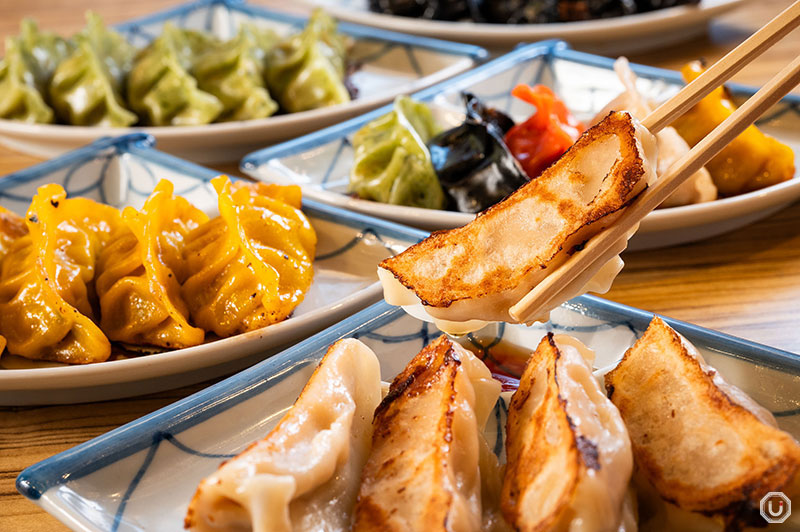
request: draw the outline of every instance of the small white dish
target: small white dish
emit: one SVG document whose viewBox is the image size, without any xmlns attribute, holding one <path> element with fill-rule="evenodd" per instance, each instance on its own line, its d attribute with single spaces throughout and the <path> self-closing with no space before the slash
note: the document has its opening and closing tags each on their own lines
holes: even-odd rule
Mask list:
<svg viewBox="0 0 800 532">
<path fill-rule="evenodd" d="M 424 237 L 424 233 L 328 206 L 304 200 L 303 208 L 319 236 L 313 283 L 304 300 L 289 318 L 266 328 L 188 348 L 87 365 L 48 367 L 34 367 L 25 359 L 4 354 L 0 358 L 0 405 L 56 404 L 105 400 L 149 393 L 182 386 L 229 374 L 249 366 L 304 338 L 381 299 L 382 293 L 376 272 L 378 262 Z M 133 134 L 113 139 L 105 139 L 63 156 L 0 179 L 0 204 L 16 213 L 24 214 L 37 187 L 49 183 L 59 183 L 72 195 L 79 195 L 121 207 L 130 205 L 140 208 L 160 178 L 174 182 L 175 192 L 210 214 L 216 210 L 216 194 L 208 182 L 219 173 L 154 150 L 153 138 L 143 134 Z"/>
<path fill-rule="evenodd" d="M 368 8 L 369 0 L 302 0 L 307 3 L 323 7 L 341 19 L 378 28 L 418 35 L 471 43 L 491 47 L 509 47 L 521 42 L 532 42 L 545 39 L 564 39 L 579 48 L 602 54 L 634 53 L 660 48 L 696 37 L 706 32 L 709 20 L 739 6 L 748 0 L 701 0 L 697 6 L 679 6 L 633 15 L 577 22 L 534 24 L 500 24 L 451 21 L 426 20 L 371 12 Z"/>
<path fill-rule="evenodd" d="M 460 94 L 464 90 L 472 92 L 491 105 L 508 113 L 517 121 L 527 119 L 533 111 L 531 106 L 511 96 L 510 91 L 518 83 L 541 83 L 551 87 L 581 121 L 591 119 L 624 89 L 613 70 L 613 59 L 570 50 L 563 41 L 546 41 L 525 46 L 469 72 L 412 95 L 416 99 L 429 102 L 437 120 L 445 124 L 457 125 L 464 117 Z M 360 117 L 309 135 L 247 155 L 241 162 L 241 170 L 261 180 L 300 184 L 308 198 L 429 230 L 447 229 L 463 225 L 473 219 L 474 215 L 454 212 L 384 204 L 355 198 L 346 193 L 353 159 L 351 136 L 367 122 L 389 111 L 391 107 L 387 106 Z M 645 217 L 628 246 L 631 250 L 656 248 L 695 241 L 724 233 L 766 217 L 800 198 L 800 178 L 796 178 L 754 192 L 701 204 L 656 210 Z M 800 167 L 800 97 L 788 96 L 757 123 L 762 129 L 792 147 Z M 639 89 L 647 96 L 658 101 L 665 100 L 677 92 L 683 84 L 679 73 L 640 65 L 631 65 L 639 77 Z M 756 92 L 751 88 L 732 85 L 731 90 L 738 100 Z"/>
<path fill-rule="evenodd" d="M 357 337 L 366 343 L 378 354 L 383 380 L 391 380 L 422 347 L 441 333 L 428 324 L 412 318 L 401 309 L 380 302 L 272 358 L 167 407 L 25 469 L 17 479 L 17 490 L 72 529 L 87 532 L 181 531 L 188 504 L 200 480 L 252 442 L 264 437 L 293 403 L 330 344 L 343 337 Z M 597 352 L 596 367 L 600 374 L 616 363 L 647 326 L 652 314 L 590 296 L 581 296 L 554 311 L 551 322 L 530 327 L 493 324 L 463 341 L 484 357 L 492 357 L 501 340 L 533 350 L 548 330 L 573 335 Z M 800 413 L 795 392 L 800 373 L 800 361 L 791 354 L 667 318 L 668 323 L 695 344 L 710 365 L 714 366 L 724 377 L 774 413 L 781 428 L 800 438 Z M 504 408 L 497 406 L 486 431 L 490 444 L 499 443 L 506 420 Z M 492 446 L 499 453 L 503 444 Z"/>
<path fill-rule="evenodd" d="M 360 95 L 350 103 L 314 110 L 243 121 L 216 123 L 201 126 L 125 128 L 97 127 L 45 124 L 30 124 L 8 120 L 0 120 L 0 143 L 18 151 L 43 158 L 50 158 L 87 144 L 99 138 L 139 131 L 156 136 L 161 150 L 198 162 L 216 162 L 237 160 L 244 154 L 269 144 L 296 137 L 360 114 L 392 100 L 395 95 L 422 89 L 469 69 L 475 64 L 486 58 L 487 52 L 479 47 L 395 33 L 342 22 L 338 30 L 354 38 L 354 44 L 348 58 L 361 65 L 351 79 Z M 160 34 L 162 26 L 168 22 L 184 28 L 207 31 L 226 39 L 232 37 L 241 23 L 247 21 L 259 26 L 272 28 L 281 35 L 297 31 L 305 26 L 306 17 L 284 13 L 234 0 L 201 0 L 116 25 L 116 29 L 135 45 L 141 47 Z"/>
</svg>

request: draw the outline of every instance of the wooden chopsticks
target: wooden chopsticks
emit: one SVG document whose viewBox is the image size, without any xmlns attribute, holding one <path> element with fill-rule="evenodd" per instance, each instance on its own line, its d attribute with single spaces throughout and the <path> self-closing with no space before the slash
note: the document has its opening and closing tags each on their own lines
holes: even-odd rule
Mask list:
<svg viewBox="0 0 800 532">
<path fill-rule="evenodd" d="M 800 23 L 800 1 L 796 1 L 755 33 L 715 63 L 673 97 L 665 102 L 644 119 L 642 123 L 651 133 L 655 134 L 687 111 L 717 87 L 721 85 L 745 66 L 797 27 Z"/>
<path fill-rule="evenodd" d="M 723 122 L 697 144 L 630 204 L 614 224 L 589 240 L 582 251 L 573 255 L 535 287 L 509 310 L 511 317 L 519 322 L 525 322 L 538 313 L 564 289 L 618 241 L 626 236 L 644 216 L 654 209 L 679 187 L 682 183 L 714 157 L 723 148 L 748 127 L 768 109 L 800 83 L 800 56 L 798 56 Z M 791 6 L 673 97 L 650 114 L 642 123 L 653 133 L 672 122 L 767 48 L 800 24 L 800 0 Z"/>
</svg>

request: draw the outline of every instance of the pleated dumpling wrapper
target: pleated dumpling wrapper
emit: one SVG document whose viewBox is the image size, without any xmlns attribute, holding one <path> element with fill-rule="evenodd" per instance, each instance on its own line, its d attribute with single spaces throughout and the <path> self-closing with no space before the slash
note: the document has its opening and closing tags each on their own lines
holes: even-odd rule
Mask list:
<svg viewBox="0 0 800 532">
<path fill-rule="evenodd" d="M 122 227 L 120 214 L 115 208 L 84 198 L 67 199 L 65 190 L 59 185 L 51 184 L 39 188 L 26 215 L 29 234 L 14 241 L 2 266 L 0 281 L 0 333 L 7 338 L 7 351 L 26 358 L 76 364 L 105 361 L 110 355 L 110 343 L 92 319 L 96 317 L 93 284 L 97 259 L 102 250 Z"/>
<path fill-rule="evenodd" d="M 497 400 L 501 386 L 482 362 L 462 347 L 441 336 L 418 353 L 393 382 L 387 395 L 375 412 L 372 449 L 364 470 L 354 517 L 354 532 L 377 530 L 386 531 L 478 531 L 482 529 L 481 471 L 480 467 L 483 427 Z"/>
<path fill-rule="evenodd" d="M 592 372 L 594 353 L 574 338 L 549 333 L 541 342 L 529 360 L 509 407 L 506 436 L 506 450 L 507 462 L 501 500 L 503 514 L 515 530 L 601 532 L 636 531 L 635 521 L 627 494 L 633 467 L 633 457 L 628 433 L 618 410 L 608 399 Z"/>
<path fill-rule="evenodd" d="M 277 45 L 267 56 L 265 75 L 268 88 L 284 110 L 292 113 L 350 102 L 350 95 L 344 83 L 346 71 L 346 57 L 349 39 L 337 31 L 335 20 L 321 9 L 316 9 L 312 14 L 305 29 L 300 33 L 291 36 Z"/>
<path fill-rule="evenodd" d="M 140 211 L 128 206 L 122 214 L 127 229 L 104 249 L 98 260 L 96 288 L 101 308 L 101 327 L 110 339 L 130 344 L 174 348 L 182 348 L 202 343 L 205 334 L 203 330 L 190 325 L 188 308 L 181 295 L 181 283 L 186 276 L 183 254 L 187 234 L 209 220 L 206 215 L 183 198 L 174 196 L 172 182 L 161 180 Z"/>
<path fill-rule="evenodd" d="M 361 472 L 369 451 L 372 434 L 372 416 L 381 399 L 380 367 L 376 356 L 367 346 L 355 339 L 343 339 L 331 346 L 293 406 L 266 438 L 254 443 L 238 456 L 225 463 L 214 473 L 201 482 L 187 510 L 184 527 L 196 532 L 251 530 L 255 532 L 279 532 L 324 530 L 334 532 L 349 530 Z"/>
<path fill-rule="evenodd" d="M 0 118 L 36 123 L 46 123 L 54 121 L 53 111 L 45 101 L 44 96 L 56 67 L 71 51 L 71 43 L 50 32 L 39 30 L 33 19 L 23 19 L 20 25 L 20 35 L 16 37 L 7 37 L 5 43 L 5 58 L 0 61 Z"/>
<path fill-rule="evenodd" d="M 122 90 L 136 51 L 121 34 L 107 28 L 97 14 L 90 11 L 87 15 L 87 28 L 75 37 L 77 45 L 74 51 L 56 67 L 49 89 L 49 95 L 55 110 L 61 120 L 71 125 L 124 127 L 134 124 L 138 120 L 136 115 L 124 107 Z"/>
<path fill-rule="evenodd" d="M 272 32 L 249 25 L 242 25 L 236 37 L 227 42 L 219 44 L 197 58 L 194 62 L 192 73 L 197 80 L 200 89 L 218 98 L 223 106 L 223 110 L 217 121 L 231 121 L 264 118 L 272 115 L 277 111 L 278 105 L 271 97 L 263 82 L 264 59 L 260 46 L 269 43 Z"/>
<path fill-rule="evenodd" d="M 545 321 L 551 310 L 563 302 L 586 291 L 606 292 L 623 265 L 618 255 L 626 246 L 631 232 L 617 242 L 572 283 L 566 286 L 550 301 L 524 315 L 518 314 L 515 305 L 542 280 L 575 253 L 579 253 L 590 238 L 615 222 L 627 205 L 656 178 L 656 145 L 654 136 L 626 113 L 615 112 L 585 132 L 563 156 L 540 175 L 463 227 L 436 233 L 379 265 L 378 271 L 387 303 L 401 306 L 418 318 L 436 322 L 440 329 L 456 334 L 477 330 L 488 321 L 522 322 Z"/>
<path fill-rule="evenodd" d="M 611 110 L 626 111 L 638 119 L 643 119 L 654 110 L 655 105 L 644 97 L 638 90 L 636 84 L 637 78 L 625 57 L 619 57 L 614 64 L 614 69 L 625 90 L 598 113 L 593 122 L 601 121 Z M 702 168 L 686 181 L 659 206 L 662 207 L 671 207 L 711 201 L 717 199 L 717 189 L 707 169 Z M 657 172 L 659 176 L 664 175 L 670 166 L 689 151 L 689 145 L 674 128 L 669 126 L 661 129 L 656 135 L 658 150 L 658 159 Z"/>
<path fill-rule="evenodd" d="M 182 287 L 182 293 L 196 326 L 224 337 L 260 328 L 285 319 L 302 300 L 313 279 L 313 261 L 316 245 L 316 234 L 308 219 L 301 210 L 301 193 L 299 187 L 239 181 L 233 184 L 225 175 L 211 180 L 217 192 L 220 216 L 205 223 L 188 235 L 184 254 L 187 267 L 187 278 Z"/>
<path fill-rule="evenodd" d="M 753 525 L 766 525 L 759 513 L 760 501 L 768 492 L 783 492 L 794 501 L 800 493 L 800 445 L 787 433 L 779 429 L 772 414 L 706 364 L 699 352 L 686 340 L 658 318 L 654 318 L 642 337 L 625 354 L 619 365 L 604 377 L 610 400 L 618 407 L 629 431 L 638 472 L 636 479 L 640 490 L 641 514 L 650 516 L 656 530 L 712 531 L 737 530 Z"/>
<path fill-rule="evenodd" d="M 213 122 L 223 110 L 223 105 L 217 97 L 198 88 L 197 82 L 190 72 L 196 54 L 200 50 L 207 50 L 215 44 L 198 32 L 178 28 L 168 22 L 164 27 L 161 35 L 139 54 L 129 77 L 127 85 L 127 97 L 129 105 L 141 118 L 144 125 L 161 126 L 182 126 L 203 125 Z"/>
<path fill-rule="evenodd" d="M 350 176 L 348 188 L 361 198 L 384 203 L 434 209 L 445 208 L 445 196 L 431 160 L 431 154 L 426 144 L 437 134 L 438 130 L 430 109 L 424 102 L 416 102 L 407 96 L 399 96 L 395 99 L 393 111 L 371 121 L 358 130 L 353 137 L 354 161 Z"/>
<path fill-rule="evenodd" d="M 54 115 L 53 111 L 45 101 L 43 95 L 37 88 L 34 82 L 33 72 L 29 63 L 25 61 L 21 44 L 18 38 L 9 37 L 5 38 L 5 56 L 0 62 L 0 118 L 32 123 L 49 123 L 53 121 Z"/>
<path fill-rule="evenodd" d="M 0 205 L 0 265 L 9 252 L 14 241 L 28 234 L 28 230 L 24 219 L 18 216 Z M 0 355 L 5 349 L 6 339 L 0 334 Z"/>
</svg>

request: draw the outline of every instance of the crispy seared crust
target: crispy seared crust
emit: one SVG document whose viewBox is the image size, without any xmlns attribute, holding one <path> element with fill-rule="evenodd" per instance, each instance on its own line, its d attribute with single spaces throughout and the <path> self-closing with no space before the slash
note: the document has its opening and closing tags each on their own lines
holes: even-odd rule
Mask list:
<svg viewBox="0 0 800 532">
<path fill-rule="evenodd" d="M 635 197 L 645 172 L 644 163 L 639 154 L 633 124 L 628 113 L 612 113 L 605 120 L 586 131 L 562 157 L 538 177 L 525 185 L 501 202 L 479 214 L 476 219 L 462 227 L 447 231 L 434 232 L 428 238 L 397 255 L 384 260 L 379 266 L 389 271 L 405 286 L 415 292 L 424 304 L 435 307 L 449 307 L 453 302 L 507 291 L 516 288 L 530 272 L 542 269 L 562 250 L 571 251 L 614 220 L 610 215 L 616 213 Z M 531 250 L 519 261 L 498 260 L 493 244 L 507 239 L 508 219 L 524 220 L 525 230 L 536 230 L 541 224 L 540 214 L 557 219 L 558 232 L 541 245 Z M 588 146 L 597 141 L 617 139 L 621 156 L 604 179 L 602 192 L 589 200 L 581 198 L 587 178 L 577 171 L 586 161 L 582 159 Z M 494 265 L 493 271 L 486 271 L 478 281 L 466 278 L 476 264 Z M 542 207 L 531 219 L 529 205 L 523 203 L 533 198 Z M 434 254 L 448 259 L 448 265 L 430 264 Z M 432 268 L 439 268 L 437 277 L 433 280 L 429 274 Z M 523 240 L 514 243 L 521 247 L 531 244 Z"/>
<path fill-rule="evenodd" d="M 455 356 L 451 343 L 444 335 L 422 350 L 394 380 L 387 395 L 376 410 L 374 421 L 373 445 L 370 457 L 362 472 L 362 482 L 354 516 L 354 531 L 367 531 L 446 530 L 449 511 L 454 497 L 452 487 L 448 486 L 448 455 L 455 452 L 450 444 L 453 438 L 452 423 L 456 404 L 455 381 L 461 361 Z"/>
<path fill-rule="evenodd" d="M 800 447 L 788 434 L 762 422 L 751 412 L 736 402 L 714 383 L 714 370 L 706 372 L 686 348 L 678 334 L 658 318 L 654 318 L 644 335 L 627 351 L 619 365 L 605 377 L 606 387 L 610 398 L 620 411 L 630 433 L 636 463 L 663 498 L 686 510 L 721 515 L 729 525 L 748 520 L 751 513 L 758 512 L 760 498 L 769 491 L 781 491 L 791 484 L 800 469 Z"/>
<path fill-rule="evenodd" d="M 551 334 L 547 334 L 529 360 L 509 407 L 506 429 L 507 466 L 501 496 L 501 506 L 504 517 L 517 531 L 549 531 L 565 517 L 581 476 L 586 468 L 596 466 L 596 457 L 591 448 L 584 449 L 574 431 L 563 400 L 559 393 L 559 386 L 556 376 L 556 363 L 561 356 Z"/>
</svg>

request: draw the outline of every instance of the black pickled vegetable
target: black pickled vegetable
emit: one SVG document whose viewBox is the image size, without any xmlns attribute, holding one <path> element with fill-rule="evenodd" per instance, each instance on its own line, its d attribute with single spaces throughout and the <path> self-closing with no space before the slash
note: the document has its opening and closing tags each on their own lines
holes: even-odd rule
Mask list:
<svg viewBox="0 0 800 532">
<path fill-rule="evenodd" d="M 472 20 L 477 22 L 520 24 L 576 21 L 614 17 L 688 4 L 698 4 L 700 0 L 369 0 L 369 8 L 375 12 L 410 17 L 441 20 Z"/>
<path fill-rule="evenodd" d="M 471 0 L 369 0 L 370 10 L 381 13 L 410 17 L 440 20 L 457 20 L 471 16 L 470 6 Z"/>
<path fill-rule="evenodd" d="M 559 0 L 509 0 L 505 1 L 483 0 L 480 4 L 479 11 L 486 22 L 497 23 L 517 24 L 540 23 L 559 22 Z"/>
<path fill-rule="evenodd" d="M 429 141 L 428 146 L 436 173 L 448 199 L 448 209 L 469 213 L 477 213 L 500 201 L 529 180 L 503 141 L 503 132 L 513 126 L 513 120 L 501 112 L 487 107 L 471 94 L 463 94 L 467 108 L 467 118 L 463 124 L 440 134 Z"/>
</svg>

